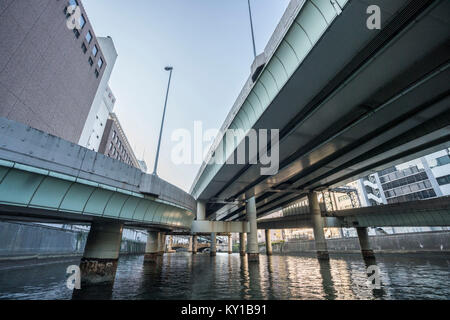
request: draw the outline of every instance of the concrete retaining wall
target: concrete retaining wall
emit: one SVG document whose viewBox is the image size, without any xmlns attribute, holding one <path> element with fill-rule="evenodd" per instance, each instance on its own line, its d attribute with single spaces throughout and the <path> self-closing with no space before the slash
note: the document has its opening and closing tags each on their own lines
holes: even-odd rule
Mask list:
<svg viewBox="0 0 450 320">
<path fill-rule="evenodd" d="M 434 232 L 413 233 L 405 234 L 370 236 L 370 242 L 374 251 L 380 253 L 394 253 L 399 252 L 403 253 L 426 252 L 450 252 L 450 231 L 438 231 Z M 291 253 L 310 252 L 315 252 L 315 244 L 313 240 L 295 240 L 284 243 L 273 244 L 273 252 Z M 344 238 L 342 239 L 327 239 L 327 243 L 329 252 L 342 253 L 360 253 L 360 248 L 359 243 L 357 238 Z M 261 252 L 265 252 L 265 246 L 260 247 Z"/>
<path fill-rule="evenodd" d="M 87 232 L 64 230 L 57 228 L 28 223 L 14 223 L 0 222 L 0 260 L 16 260 L 34 258 L 44 258 L 68 256 L 81 256 L 83 253 L 88 233 Z M 128 240 L 123 240 L 121 244 L 121 254 L 143 254 L 145 251 L 145 243 Z"/>
</svg>

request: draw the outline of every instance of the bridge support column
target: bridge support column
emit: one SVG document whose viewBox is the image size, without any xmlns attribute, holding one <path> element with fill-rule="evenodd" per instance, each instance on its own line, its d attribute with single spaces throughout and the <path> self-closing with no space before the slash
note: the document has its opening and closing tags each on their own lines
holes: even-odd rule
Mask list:
<svg viewBox="0 0 450 320">
<path fill-rule="evenodd" d="M 85 248 L 83 257 L 80 262 L 81 280 L 81 287 L 88 286 L 93 284 L 114 282 L 118 261 L 122 236 L 123 224 L 114 222 L 95 221 L 91 225 Z"/>
<path fill-rule="evenodd" d="M 329 260 L 329 255 L 326 241 L 324 233 L 324 219 L 321 215 L 321 212 L 316 192 L 309 192 L 308 195 L 309 206 L 312 216 L 313 229 L 316 248 L 317 256 L 319 260 Z"/>
<path fill-rule="evenodd" d="M 374 259 L 375 257 L 373 250 L 371 249 L 367 227 L 357 227 L 356 229 L 358 236 L 361 251 L 363 258 L 368 259 Z"/>
<path fill-rule="evenodd" d="M 211 241 L 210 252 L 210 256 L 216 256 L 216 250 L 217 252 L 216 245 L 216 233 L 211 233 Z"/>
<path fill-rule="evenodd" d="M 163 256 L 164 255 L 165 247 L 165 243 L 166 237 L 164 233 L 160 232 L 158 234 L 158 254 L 159 256 Z"/>
<path fill-rule="evenodd" d="M 159 248 L 159 233 L 155 232 L 150 232 L 149 231 L 146 245 L 144 258 L 144 262 L 154 262 L 157 260 Z"/>
<path fill-rule="evenodd" d="M 232 254 L 232 237 L 230 233 L 228 236 L 228 254 Z"/>
<path fill-rule="evenodd" d="M 195 234 L 192 238 L 192 252 L 193 254 L 197 254 L 197 249 L 198 249 L 197 245 L 198 241 L 197 243 L 197 237 Z"/>
<path fill-rule="evenodd" d="M 267 256 L 272 255 L 272 249 L 271 234 L 269 229 L 266 229 L 265 232 L 266 250 L 266 254 L 269 255 Z"/>
<path fill-rule="evenodd" d="M 247 234 L 245 233 L 239 233 L 239 240 L 240 256 L 245 256 L 246 254 L 246 238 Z"/>
<path fill-rule="evenodd" d="M 172 251 L 173 241 L 173 237 L 171 234 L 169 237 L 169 241 L 167 247 L 167 252 L 171 252 Z"/>
<path fill-rule="evenodd" d="M 250 228 L 250 232 L 248 238 L 248 261 L 259 261 L 259 252 L 257 234 L 257 224 L 256 217 L 257 219 L 256 205 L 256 201 L 254 196 L 247 201 L 246 209 L 247 217 L 249 222 Z"/>
<path fill-rule="evenodd" d="M 197 213 L 196 220 L 199 221 L 205 220 L 206 212 L 206 203 L 201 201 L 197 201 Z"/>
<path fill-rule="evenodd" d="M 193 252 L 193 236 L 189 236 L 188 252 Z"/>
</svg>

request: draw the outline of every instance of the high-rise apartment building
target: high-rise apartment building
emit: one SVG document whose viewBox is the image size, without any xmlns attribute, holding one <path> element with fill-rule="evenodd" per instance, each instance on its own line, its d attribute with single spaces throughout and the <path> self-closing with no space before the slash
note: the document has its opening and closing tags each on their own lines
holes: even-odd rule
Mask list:
<svg viewBox="0 0 450 320">
<path fill-rule="evenodd" d="M 20 122 L 75 143 L 78 143 L 95 96 L 107 66 L 103 53 L 91 24 L 80 0 L 61 1 L 35 0 L 1 0 L 0 8 L 0 116 Z M 80 29 L 69 27 L 67 21 L 73 18 L 67 9 L 69 5 L 78 6 L 80 15 L 77 19 Z"/>
</svg>

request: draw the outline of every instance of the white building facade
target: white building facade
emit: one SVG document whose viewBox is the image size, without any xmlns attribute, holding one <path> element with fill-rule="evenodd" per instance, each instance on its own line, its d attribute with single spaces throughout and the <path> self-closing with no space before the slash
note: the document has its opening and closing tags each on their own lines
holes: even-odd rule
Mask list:
<svg viewBox="0 0 450 320">
<path fill-rule="evenodd" d="M 86 143 L 84 146 L 85 147 L 91 150 L 98 152 L 100 144 L 105 128 L 106 123 L 110 115 L 113 111 L 116 99 L 113 94 L 109 86 L 108 85 L 105 91 L 104 90 L 103 98 L 101 102 L 90 131 L 90 134 Z"/>
<path fill-rule="evenodd" d="M 100 83 L 87 118 L 78 144 L 91 150 L 98 151 L 104 128 L 109 115 L 113 110 L 115 102 L 115 99 L 108 85 L 118 55 L 114 45 L 113 40 L 109 37 L 98 37 L 98 43 L 104 55 L 104 57 L 107 63 L 103 77 Z"/>
</svg>

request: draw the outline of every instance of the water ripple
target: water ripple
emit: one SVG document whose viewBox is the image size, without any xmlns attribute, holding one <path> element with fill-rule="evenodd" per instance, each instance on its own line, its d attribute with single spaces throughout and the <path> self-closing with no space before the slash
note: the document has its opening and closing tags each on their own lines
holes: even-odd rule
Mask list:
<svg viewBox="0 0 450 320">
<path fill-rule="evenodd" d="M 449 278 L 449 256 L 397 255 L 388 255 L 377 257 L 377 264 L 381 270 L 382 290 L 371 290 L 366 286 L 367 276 L 364 262 L 359 255 L 333 256 L 329 262 L 320 262 L 312 255 L 260 256 L 260 264 L 250 263 L 236 254 L 230 255 L 220 253 L 214 258 L 201 254 L 193 256 L 186 253 L 167 254 L 158 262 L 154 264 L 143 264 L 143 256 L 125 256 L 120 259 L 114 287 L 102 286 L 92 288 L 81 297 L 88 299 L 194 299 L 207 300 L 300 299 L 327 299 L 331 300 L 354 299 L 450 299 Z M 74 261 L 47 265 L 29 266 L 20 269 L 4 270 L 0 271 L 0 299 L 72 299 L 72 293 L 66 286 L 67 276 L 65 272 L 68 265 L 79 263 Z"/>
</svg>

